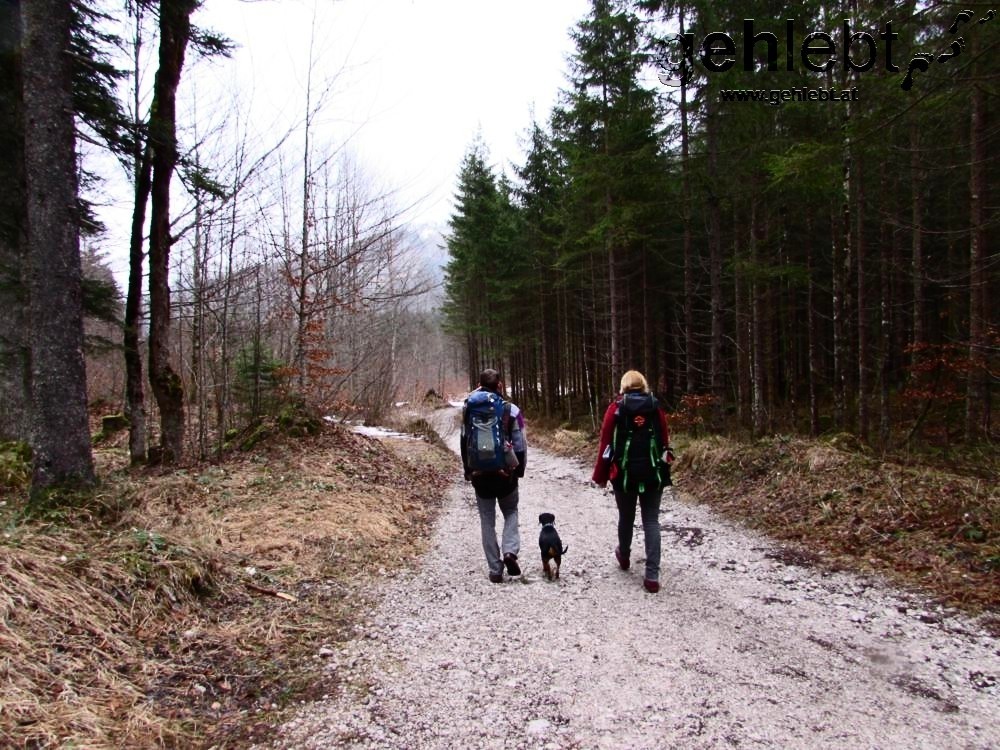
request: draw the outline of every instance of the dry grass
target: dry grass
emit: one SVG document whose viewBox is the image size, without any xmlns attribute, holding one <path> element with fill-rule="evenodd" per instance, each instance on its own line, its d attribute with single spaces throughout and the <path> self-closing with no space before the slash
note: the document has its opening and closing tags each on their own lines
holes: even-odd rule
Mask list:
<svg viewBox="0 0 1000 750">
<path fill-rule="evenodd" d="M 596 453 L 596 444 L 587 433 L 565 429 L 561 427 L 550 429 L 530 423 L 527 429 L 531 444 L 558 455 L 579 459 L 589 463 L 593 461 Z"/>
<path fill-rule="evenodd" d="M 777 538 L 798 543 L 803 551 L 822 551 L 829 564 L 851 569 L 874 570 L 890 576 L 902 585 L 922 589 L 948 603 L 975 612 L 1000 609 L 1000 483 L 995 460 L 971 458 L 963 463 L 952 460 L 947 467 L 935 468 L 913 458 L 905 462 L 883 461 L 870 455 L 849 435 L 836 435 L 825 441 L 773 439 L 752 444 L 718 437 L 691 440 L 683 434 L 672 437 L 679 460 L 673 472 L 677 489 Z M 596 455 L 598 441 L 590 433 L 535 426 L 531 432 L 531 443 L 591 465 Z"/>
<path fill-rule="evenodd" d="M 799 440 L 768 440 L 749 445 L 717 437 L 693 441 L 683 452 L 675 474 L 678 484 L 697 498 L 782 539 L 800 542 L 814 550 L 824 550 L 846 566 L 870 569 L 889 574 L 903 584 L 927 589 L 949 603 L 975 611 L 1000 607 L 1000 485 L 995 481 L 923 466 L 914 466 L 882 461 L 857 450 L 846 450 L 835 445 Z"/>
<path fill-rule="evenodd" d="M 47 520 L 26 518 L 15 495 L 2 510 L 5 533 L 0 542 L 0 675 L 0 747 L 238 747 L 266 736 L 287 705 L 337 689 L 337 677 L 316 656 L 319 646 L 345 639 L 363 612 L 371 577 L 389 573 L 419 553 L 439 501 L 452 459 L 426 443 L 406 442 L 401 449 L 330 427 L 319 436 L 297 440 L 280 439 L 214 466 L 204 465 L 173 473 L 125 470 L 120 450 L 98 452 L 102 489 L 84 505 Z"/>
</svg>

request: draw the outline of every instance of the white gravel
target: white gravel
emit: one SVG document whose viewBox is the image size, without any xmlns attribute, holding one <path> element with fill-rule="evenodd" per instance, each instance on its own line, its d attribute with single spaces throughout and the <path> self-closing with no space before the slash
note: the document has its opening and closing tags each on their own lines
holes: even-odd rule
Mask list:
<svg viewBox="0 0 1000 750">
<path fill-rule="evenodd" d="M 775 542 L 724 521 L 705 507 L 665 498 L 661 592 L 652 596 L 642 590 L 642 559 L 620 572 L 613 557 L 616 517 L 612 496 L 588 483 L 589 469 L 531 448 L 520 504 L 523 578 L 498 585 L 488 582 L 470 486 L 460 481 L 450 491 L 428 552 L 411 570 L 378 582 L 381 600 L 354 639 L 326 658 L 348 685 L 342 694 L 305 708 L 283 727 L 276 746 L 302 748 L 885 748 L 1000 748 L 1000 644 L 969 620 L 864 578 L 786 564 Z M 550 510 L 568 550 L 558 583 L 544 580 L 537 544 L 537 515 Z M 641 529 L 637 529 L 633 556 L 642 551 Z"/>
</svg>

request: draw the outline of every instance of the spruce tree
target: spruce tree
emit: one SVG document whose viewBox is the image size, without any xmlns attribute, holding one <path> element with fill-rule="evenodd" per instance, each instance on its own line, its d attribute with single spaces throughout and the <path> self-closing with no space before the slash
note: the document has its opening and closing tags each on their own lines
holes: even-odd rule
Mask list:
<svg viewBox="0 0 1000 750">
<path fill-rule="evenodd" d="M 83 341 L 82 299 L 72 73 L 69 55 L 72 19 L 70 7 L 57 0 L 24 0 L 22 7 L 24 62 L 23 70 L 27 239 L 27 282 L 30 312 L 33 476 L 32 494 L 56 485 L 88 485 L 94 481 L 87 410 Z"/>
<path fill-rule="evenodd" d="M 21 24 L 19 0 L 0 0 L 0 152 L 6 155 L 0 162 L 0 404 L 0 440 L 26 440 L 29 432 L 30 401 L 29 342 L 26 331 L 27 290 L 23 279 L 25 250 L 25 218 L 23 117 L 21 63 Z"/>
<path fill-rule="evenodd" d="M 593 319 L 590 347 L 602 354 L 594 360 L 597 382 L 592 392 L 610 392 L 625 368 L 642 366 L 642 321 L 654 300 L 635 300 L 630 296 L 632 279 L 641 276 L 659 206 L 665 172 L 657 129 L 660 114 L 654 94 L 639 84 L 640 71 L 649 58 L 640 33 L 640 20 L 628 8 L 609 0 L 594 0 L 590 13 L 572 34 L 577 48 L 571 62 L 570 87 L 555 115 L 560 148 L 566 161 L 571 187 L 568 196 L 568 230 L 573 240 L 566 245 L 565 263 L 591 279 L 589 293 Z"/>
</svg>

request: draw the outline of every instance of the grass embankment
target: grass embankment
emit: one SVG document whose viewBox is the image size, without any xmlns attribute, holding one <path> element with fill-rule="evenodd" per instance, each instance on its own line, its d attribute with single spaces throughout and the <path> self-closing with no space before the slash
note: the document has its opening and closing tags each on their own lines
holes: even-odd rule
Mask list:
<svg viewBox="0 0 1000 750">
<path fill-rule="evenodd" d="M 101 486 L 74 506 L 28 515 L 16 471 L 6 471 L 0 484 L 0 523 L 0 747 L 240 747 L 265 738 L 289 706 L 337 690 L 337 671 L 326 669 L 321 647 L 347 639 L 361 616 L 373 579 L 399 568 L 420 552 L 454 459 L 426 442 L 385 443 L 327 425 L 318 435 L 302 438 L 272 437 L 247 452 L 231 453 L 223 462 L 170 472 L 127 469 L 122 448 L 99 448 Z"/>
<path fill-rule="evenodd" d="M 837 567 L 882 573 L 907 587 L 923 589 L 942 602 L 975 612 L 1000 610 L 1000 474 L 996 460 L 984 455 L 981 461 L 964 461 L 964 468 L 945 469 L 922 463 L 881 460 L 842 436 L 828 440 L 772 439 L 750 443 L 721 438 L 689 439 L 680 434 L 674 438 L 678 460 L 673 470 L 676 489 L 780 540 L 796 544 L 800 560 Z M 596 440 L 585 432 L 534 427 L 531 436 L 533 444 L 592 463 L 597 453 Z M 995 621 L 1000 631 L 1000 616 Z"/>
</svg>

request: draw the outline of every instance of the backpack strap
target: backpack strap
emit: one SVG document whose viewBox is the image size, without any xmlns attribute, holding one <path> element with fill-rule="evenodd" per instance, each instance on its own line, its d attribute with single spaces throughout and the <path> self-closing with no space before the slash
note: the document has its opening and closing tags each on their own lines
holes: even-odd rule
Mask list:
<svg viewBox="0 0 1000 750">
<path fill-rule="evenodd" d="M 501 419 L 501 423 L 503 430 L 506 435 L 508 440 L 512 441 L 512 430 L 511 407 L 511 401 L 504 401 L 502 409 Z"/>
<path fill-rule="evenodd" d="M 615 414 L 615 427 L 612 439 L 612 448 L 615 459 L 619 461 L 619 469 L 622 473 L 623 481 L 623 487 L 627 487 L 629 479 L 628 458 L 632 436 L 632 430 L 624 418 L 623 413 L 624 395 L 616 400 L 617 408 Z M 655 472 L 657 482 L 662 485 L 663 479 L 659 465 L 659 454 L 663 449 L 665 445 L 659 419 L 659 403 L 655 396 L 651 396 L 652 415 L 650 429 L 652 433 L 652 439 L 650 443 L 650 460 Z M 620 427 L 625 427 L 624 438 L 625 442 L 620 452 L 617 448 Z M 646 491 L 645 483 L 641 481 L 637 489 L 640 494 Z"/>
<path fill-rule="evenodd" d="M 623 399 L 620 395 L 614 402 L 616 406 L 614 417 L 614 427 L 611 440 L 612 458 L 615 462 L 620 459 L 620 452 L 618 443 L 619 439 L 619 431 L 623 424 L 622 409 Z"/>
</svg>

